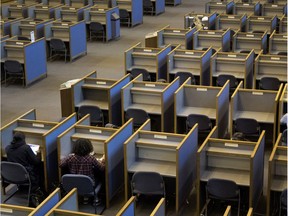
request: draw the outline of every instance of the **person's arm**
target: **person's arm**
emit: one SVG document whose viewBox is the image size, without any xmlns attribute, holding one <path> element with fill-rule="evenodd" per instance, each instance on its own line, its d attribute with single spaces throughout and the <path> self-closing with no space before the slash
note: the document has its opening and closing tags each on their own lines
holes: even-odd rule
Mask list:
<svg viewBox="0 0 288 216">
<path fill-rule="evenodd" d="M 66 157 L 60 161 L 59 167 L 62 168 L 68 167 L 68 160 L 69 156 Z"/>
<path fill-rule="evenodd" d="M 93 162 L 94 167 L 101 171 L 104 171 L 105 167 L 105 160 L 100 161 L 102 162 L 98 161 L 94 156 L 93 159 L 94 157 Z"/>
</svg>

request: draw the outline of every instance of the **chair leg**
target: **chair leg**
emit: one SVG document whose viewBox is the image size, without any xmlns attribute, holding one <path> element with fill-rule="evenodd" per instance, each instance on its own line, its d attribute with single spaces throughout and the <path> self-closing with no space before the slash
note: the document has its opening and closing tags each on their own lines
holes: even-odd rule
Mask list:
<svg viewBox="0 0 288 216">
<path fill-rule="evenodd" d="M 27 206 L 29 206 L 30 201 L 31 189 L 31 185 L 29 185 L 28 194 L 28 202 Z"/>
<path fill-rule="evenodd" d="M 5 87 L 7 87 L 7 74 L 5 70 Z"/>
</svg>

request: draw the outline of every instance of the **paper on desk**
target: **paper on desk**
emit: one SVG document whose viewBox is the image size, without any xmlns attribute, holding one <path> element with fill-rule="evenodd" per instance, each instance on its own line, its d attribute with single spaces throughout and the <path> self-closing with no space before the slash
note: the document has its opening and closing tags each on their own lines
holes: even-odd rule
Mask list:
<svg viewBox="0 0 288 216">
<path fill-rule="evenodd" d="M 37 155 L 38 150 L 39 152 L 40 145 L 34 144 L 32 144 L 28 143 L 28 144 L 31 148 L 34 154 Z"/>
</svg>

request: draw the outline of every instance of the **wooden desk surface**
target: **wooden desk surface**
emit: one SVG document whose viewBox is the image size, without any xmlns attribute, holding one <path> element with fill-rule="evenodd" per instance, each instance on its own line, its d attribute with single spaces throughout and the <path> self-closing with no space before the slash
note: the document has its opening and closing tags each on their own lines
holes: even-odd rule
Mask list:
<svg viewBox="0 0 288 216">
<path fill-rule="evenodd" d="M 207 154 L 212 153 L 228 153 L 232 155 L 244 155 L 250 158 L 254 150 L 254 148 L 248 149 L 239 149 L 238 147 L 232 148 L 230 146 L 230 148 L 210 146 L 208 147 L 207 148 Z M 228 142 L 226 143 L 229 143 L 229 139 Z"/>
<path fill-rule="evenodd" d="M 186 117 L 190 114 L 202 114 L 207 116 L 211 119 L 216 119 L 216 109 L 212 108 L 195 107 L 182 107 L 182 109 L 178 111 L 177 116 L 182 117 Z"/>
<path fill-rule="evenodd" d="M 46 38 L 46 41 L 49 41 L 54 38 L 59 39 L 60 39 L 65 42 L 70 42 L 70 38 L 66 37 L 49 37 L 51 38 Z"/>
<path fill-rule="evenodd" d="M 234 111 L 234 116 L 233 120 L 236 120 L 238 118 L 253 118 L 257 120 L 258 122 L 263 123 L 274 123 L 274 113 L 264 112 L 260 112 L 254 111 L 256 112 L 250 111 L 238 111 L 235 113 Z"/>
<path fill-rule="evenodd" d="M 81 107 L 79 106 L 86 105 L 97 106 L 102 110 L 107 110 L 109 109 L 108 104 L 108 102 L 106 101 L 102 101 L 88 100 L 84 100 L 74 106 L 79 107 Z"/>
<path fill-rule="evenodd" d="M 274 191 L 281 192 L 286 188 L 287 188 L 287 175 L 286 177 L 282 176 L 273 176 L 271 180 L 272 182 L 271 181 L 271 186 L 270 190 Z"/>
<path fill-rule="evenodd" d="M 44 134 L 50 130 L 50 127 L 49 129 L 37 127 L 26 127 L 18 126 L 20 127 L 16 127 L 14 130 L 16 133 L 16 131 L 20 131 L 26 133 L 33 133 L 41 135 Z"/>
<path fill-rule="evenodd" d="M 161 115 L 161 107 L 160 105 L 144 104 L 131 104 L 131 105 L 126 108 L 126 109 L 133 108 L 137 109 L 141 109 L 145 110 L 148 114 L 152 114 Z"/>
<path fill-rule="evenodd" d="M 71 136 L 72 139 L 79 138 L 84 138 L 104 141 L 108 139 L 111 136 L 101 134 L 99 133 L 100 134 L 94 133 L 76 133 Z"/>
<path fill-rule="evenodd" d="M 162 139 L 164 140 L 149 138 L 151 139 L 147 138 L 141 138 L 137 139 L 135 143 L 137 144 L 135 145 L 140 145 L 142 144 L 155 146 L 155 145 L 162 146 L 160 145 L 166 146 L 168 145 L 174 148 L 175 150 L 176 148 L 179 144 L 179 142 L 169 140 L 169 136 L 167 139 Z"/>
</svg>

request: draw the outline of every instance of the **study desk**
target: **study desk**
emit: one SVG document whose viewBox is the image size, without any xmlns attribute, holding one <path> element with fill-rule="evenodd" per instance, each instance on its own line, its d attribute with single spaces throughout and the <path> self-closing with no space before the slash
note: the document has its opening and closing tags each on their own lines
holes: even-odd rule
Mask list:
<svg viewBox="0 0 288 216">
<path fill-rule="evenodd" d="M 4 204 L 1 203 L 0 206 L 0 212 L 2 216 L 13 216 L 17 215 L 18 216 L 26 216 L 34 210 L 34 208 L 30 207 L 20 206 L 18 205 Z"/>
<path fill-rule="evenodd" d="M 258 16 L 250 15 L 247 20 L 246 28 L 246 32 L 250 33 L 259 32 L 267 32 L 267 34 L 272 34 L 272 32 L 276 29 L 277 25 L 277 17 L 276 15 L 270 16 Z"/>
<path fill-rule="evenodd" d="M 270 156 L 268 164 L 268 173 L 267 194 L 267 204 L 266 215 L 268 216 L 273 215 L 274 212 L 275 214 L 275 209 L 279 209 L 279 204 L 280 196 L 282 191 L 287 188 L 287 153 L 288 149 L 287 146 L 281 146 L 281 138 L 282 134 L 280 133 L 276 141 Z"/>
<path fill-rule="evenodd" d="M 262 11 L 261 16 L 275 16 L 280 17 L 284 15 L 287 16 L 287 2 L 286 4 L 270 3 L 264 3 L 262 6 Z"/>
<path fill-rule="evenodd" d="M 77 8 L 80 8 L 88 5 L 91 6 L 93 5 L 93 0 L 64 0 L 65 4 L 65 5 Z"/>
<path fill-rule="evenodd" d="M 221 49 L 222 52 L 225 52 L 230 51 L 230 29 L 228 29 L 224 31 L 218 30 L 200 30 L 196 31 L 193 35 L 193 49 L 196 50 L 201 50 L 209 48 L 211 46 L 216 50 Z"/>
<path fill-rule="evenodd" d="M 122 123 L 126 122 L 125 121 L 125 113 L 127 109 L 132 108 L 141 109 L 146 111 L 152 121 L 152 130 L 169 132 L 173 131 L 174 123 L 173 118 L 171 118 L 174 114 L 173 105 L 174 107 L 174 101 L 173 94 L 178 88 L 180 84 L 179 78 L 175 79 L 170 83 L 146 82 L 142 81 L 137 81 L 136 78 L 121 89 L 122 109 Z"/>
<path fill-rule="evenodd" d="M 196 82 L 197 83 L 201 85 L 210 85 L 210 58 L 212 55 L 212 49 L 210 48 L 205 51 L 195 50 L 187 50 L 178 48 L 179 46 L 178 47 L 170 52 L 167 56 L 168 61 L 167 62 L 167 73 L 168 81 L 170 82 L 175 78 L 175 74 L 182 71 L 191 73 L 195 78 Z"/>
<path fill-rule="evenodd" d="M 205 13 L 211 13 L 216 12 L 218 14 L 232 14 L 233 12 L 234 5 L 234 1 L 220 2 L 220 1 L 218 2 L 214 1 L 210 1 L 205 4 Z"/>
<path fill-rule="evenodd" d="M 105 9 L 116 7 L 117 5 L 116 0 L 93 0 L 93 5 L 96 5 L 100 8 L 107 8 Z"/>
<path fill-rule="evenodd" d="M 78 8 L 70 6 L 62 6 L 60 7 L 55 8 L 54 13 L 55 11 L 55 19 L 58 19 L 67 21 L 80 22 L 80 21 L 84 20 L 84 10 L 90 6 L 83 6 Z"/>
<path fill-rule="evenodd" d="M 133 68 L 139 68 L 146 69 L 149 73 L 151 76 L 152 81 L 155 81 L 159 79 L 166 79 L 167 81 L 167 54 L 172 50 L 171 45 L 169 45 L 163 48 L 157 48 L 143 47 L 140 42 L 125 51 L 125 71 L 126 73 L 130 73 Z"/>
<path fill-rule="evenodd" d="M 265 133 L 267 143 L 270 142 L 274 143 L 275 141 L 277 125 L 277 108 L 282 88 L 282 84 L 278 91 L 263 90 L 251 89 L 244 89 L 237 87 L 233 94 L 231 98 L 231 107 L 230 128 L 230 132 L 231 138 L 234 132 L 233 128 L 234 122 L 237 118 L 251 118 L 257 120 L 260 125 L 261 130 L 266 130 L 266 135 Z"/>
<path fill-rule="evenodd" d="M 45 20 L 54 19 L 55 17 L 55 8 L 57 8 L 62 6 L 64 6 L 59 3 L 58 5 L 44 5 L 42 2 L 42 5 L 36 5 L 28 8 L 28 15 L 30 18 L 37 19 L 41 19 Z"/>
<path fill-rule="evenodd" d="M 117 6 L 112 8 L 106 8 L 100 7 L 97 5 L 88 8 L 84 10 L 84 19 L 88 28 L 87 29 L 89 33 L 90 31 L 90 23 L 93 22 L 97 22 L 101 23 L 104 27 L 105 31 L 105 37 L 107 42 L 110 40 L 120 37 L 120 20 L 113 20 L 119 18 L 119 9 Z"/>
<path fill-rule="evenodd" d="M 86 27 L 85 21 L 83 20 L 79 22 L 67 22 L 55 21 L 51 23 L 46 24 L 44 30 L 45 35 L 46 39 L 48 42 L 53 38 L 58 38 L 63 40 L 67 45 L 66 47 L 68 48 L 68 53 L 70 57 L 70 61 L 72 61 L 78 57 L 82 55 L 86 55 L 87 53 Z"/>
<path fill-rule="evenodd" d="M 24 71 L 25 87 L 40 79 L 47 77 L 47 72 L 46 43 L 44 38 L 39 39 L 34 42 L 26 41 L 20 41 L 14 38 L 11 38 L 0 42 L 1 50 L 1 62 L 5 62 L 5 60 L 16 60 L 20 62 L 23 66 Z M 34 63 L 37 62 L 37 64 Z"/>
<path fill-rule="evenodd" d="M 229 102 L 229 81 L 222 87 L 204 86 L 190 85 L 184 84 L 175 92 L 174 97 L 174 108 L 175 112 L 174 119 L 175 123 L 174 132 L 177 133 L 185 133 L 186 129 L 186 120 L 189 114 L 200 114 L 208 116 L 214 122 L 218 129 L 218 136 L 222 138 L 225 134 L 228 128 Z"/>
<path fill-rule="evenodd" d="M 254 69 L 253 67 L 254 59 L 255 55 L 253 49 L 249 54 L 244 53 L 222 52 L 218 52 L 211 57 L 210 62 L 211 66 L 210 67 L 210 77 L 211 75 L 210 82 L 211 80 L 210 85 L 216 85 L 216 81 L 219 75 L 223 75 L 224 74 L 228 75 L 232 75 L 236 77 L 236 79 L 240 81 L 243 80 L 244 84 L 244 88 L 248 88 L 252 89 L 253 87 L 253 73 Z"/>
<path fill-rule="evenodd" d="M 287 33 L 287 18 L 284 14 L 280 19 L 279 29 L 279 33 Z"/>
<path fill-rule="evenodd" d="M 182 3 L 182 0 L 165 0 L 165 5 L 169 5 L 172 6 L 170 5 L 174 6 L 178 5 Z"/>
<path fill-rule="evenodd" d="M 279 100 L 278 117 L 278 125 L 277 132 L 280 133 L 284 131 L 281 131 L 280 125 L 280 121 L 283 116 L 287 113 L 287 95 L 288 87 L 287 83 L 286 83 L 283 89 Z"/>
<path fill-rule="evenodd" d="M 233 14 L 240 15 L 247 14 L 248 16 L 251 15 L 260 16 L 261 14 L 261 6 L 260 2 L 250 3 L 246 3 L 239 1 L 240 2 L 236 2 L 234 6 Z"/>
<path fill-rule="evenodd" d="M 217 178 L 231 180 L 235 182 L 239 186 L 241 191 L 247 191 L 247 193 L 241 193 L 241 203 L 248 207 L 256 207 L 259 199 L 263 191 L 264 160 L 264 159 L 265 133 L 263 130 L 257 142 L 253 142 L 243 141 L 212 138 L 212 131 L 198 150 L 197 153 L 197 212 L 198 216 L 205 203 L 205 187 L 209 179 L 213 178 Z"/>
<path fill-rule="evenodd" d="M 92 72 L 92 73 L 76 82 L 71 86 L 72 98 L 72 110 L 78 111 L 79 107 L 83 105 L 92 105 L 97 106 L 103 111 L 105 124 L 107 123 L 111 123 L 115 125 L 121 125 L 122 121 L 121 116 L 121 88 L 125 86 L 125 85 L 129 83 L 130 79 L 129 75 L 125 75 L 125 76 L 118 80 L 110 79 L 97 78 L 93 74 L 96 72 Z"/>
<path fill-rule="evenodd" d="M 11 24 L 15 22 L 17 22 L 23 18 L 4 18 L 2 17 L 0 22 L 1 28 L 1 35 L 3 36 L 7 35 L 11 36 Z"/>
<path fill-rule="evenodd" d="M 28 6 L 24 4 L 9 4 L 5 5 L 1 5 L 1 10 L 2 14 L 1 14 L 3 18 L 27 18 L 28 16 Z"/>
<path fill-rule="evenodd" d="M 133 121 L 129 120 L 118 129 L 107 128 L 103 127 L 99 127 L 89 126 L 90 122 L 89 115 L 87 115 L 81 119 L 73 126 L 68 129 L 64 132 L 57 138 L 58 152 L 58 165 L 62 159 L 67 156 L 73 152 L 73 145 L 76 140 L 80 138 L 86 138 L 90 140 L 93 146 L 94 153 L 97 158 L 105 155 L 105 185 L 102 187 L 105 187 L 106 199 L 106 207 L 109 208 L 110 202 L 117 193 L 124 183 L 123 162 L 123 143 L 132 135 L 133 131 Z M 59 180 L 64 173 L 62 173 L 61 169 L 59 169 Z"/>
<path fill-rule="evenodd" d="M 233 15 L 221 14 L 217 16 L 216 21 L 216 29 L 219 30 L 225 30 L 229 28 L 235 32 L 236 31 L 240 30 L 241 32 L 245 31 L 246 26 L 247 18 L 246 14 L 238 15 Z"/>
<path fill-rule="evenodd" d="M 198 128 L 196 124 L 189 132 L 187 135 L 183 135 L 170 133 L 144 131 L 140 129 L 131 136 L 124 144 L 124 163 L 125 185 L 125 200 L 127 201 L 130 196 L 130 176 L 139 171 L 148 171 L 157 172 L 165 178 L 170 178 L 175 185 L 176 191 L 166 191 L 166 194 L 173 193 L 171 194 L 176 194 L 176 203 L 175 205 L 177 213 L 188 197 L 192 189 L 196 179 L 196 154 L 198 143 Z"/>
<path fill-rule="evenodd" d="M 271 35 L 270 34 L 269 41 L 269 54 L 278 54 L 280 52 L 287 52 L 287 33 L 276 33 L 276 31 L 275 29 Z"/>
<path fill-rule="evenodd" d="M 201 21 L 203 17 L 207 17 L 208 19 L 207 23 L 206 24 L 206 28 L 207 26 L 208 30 L 215 30 L 216 28 L 216 19 L 217 15 L 216 12 L 205 14 L 207 13 L 197 13 L 191 12 L 184 15 L 184 28 L 190 28 L 193 24 L 194 20 L 196 17 Z"/>
<path fill-rule="evenodd" d="M 152 4 L 154 8 L 154 12 L 153 14 L 157 16 L 158 15 L 165 12 L 165 2 L 166 4 L 165 0 L 151 0 Z M 180 0 L 176 0 L 178 1 Z"/>
<path fill-rule="evenodd" d="M 17 131 L 23 132 L 26 137 L 26 142 L 33 144 L 40 145 L 40 151 L 43 164 L 44 180 L 42 183 L 48 193 L 53 187 L 53 183 L 54 185 L 58 180 L 57 169 L 58 171 L 57 156 L 57 145 L 56 141 L 57 137 L 61 133 L 76 122 L 76 114 L 72 114 L 61 122 L 53 122 L 38 120 L 36 118 L 36 112 L 34 108 L 9 123 L 1 128 L 1 158 L 6 158 L 5 149 L 10 143 L 13 138 L 13 134 Z"/>
<path fill-rule="evenodd" d="M 268 40 L 267 30 L 263 33 L 251 33 L 241 32 L 237 31 L 233 36 L 232 49 L 232 51 L 237 53 L 246 52 L 251 52 L 251 50 L 254 50 L 255 54 L 259 54 L 262 49 L 264 54 L 268 53 L 267 52 Z"/>
<path fill-rule="evenodd" d="M 143 0 L 116 0 L 116 3 L 120 10 L 121 9 L 126 9 L 130 15 L 130 26 L 132 26 L 132 27 L 136 25 L 144 23 L 143 22 Z"/>
</svg>

